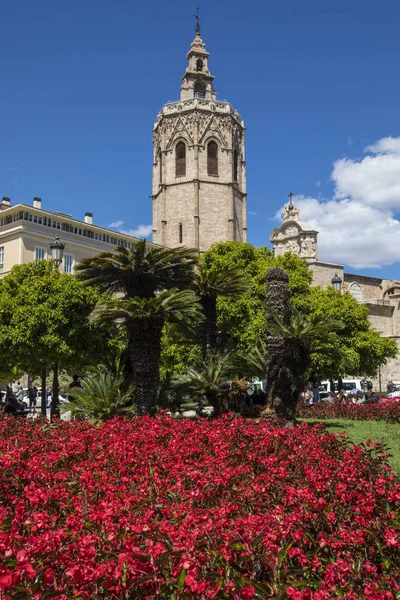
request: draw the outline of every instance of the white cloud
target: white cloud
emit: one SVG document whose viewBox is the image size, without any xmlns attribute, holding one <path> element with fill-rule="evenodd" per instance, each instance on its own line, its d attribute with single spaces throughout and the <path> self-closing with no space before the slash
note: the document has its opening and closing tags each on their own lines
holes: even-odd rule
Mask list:
<svg viewBox="0 0 400 600">
<path fill-rule="evenodd" d="M 114 222 L 109 224 L 109 227 L 112 228 L 117 228 L 121 227 L 124 223 L 124 221 L 120 220 L 118 220 Z"/>
<path fill-rule="evenodd" d="M 382 138 L 376 142 L 376 143 L 365 148 L 365 152 L 368 152 L 376 154 L 380 153 L 385 154 L 400 154 L 400 138 L 390 137 L 385 137 L 387 138 Z"/>
<path fill-rule="evenodd" d="M 331 175 L 335 188 L 333 199 L 322 201 L 312 197 L 296 196 L 294 201 L 301 211 L 301 219 L 309 223 L 319 231 L 318 242 L 318 260 L 343 264 L 358 268 L 375 268 L 400 262 L 400 222 L 395 216 L 400 210 L 400 138 L 387 137 L 366 148 L 368 156 L 358 159 L 347 158 L 336 161 Z"/>
<path fill-rule="evenodd" d="M 248 215 L 251 216 L 256 216 L 257 214 L 256 212 L 252 211 L 248 211 Z"/>
<path fill-rule="evenodd" d="M 294 201 L 300 210 L 301 219 L 309 223 L 319 232 L 318 239 L 318 260 L 348 265 L 357 268 L 376 268 L 396 262 L 400 262 L 400 222 L 387 211 L 365 205 L 360 202 L 347 199 L 339 201 L 334 199 L 324 203 L 314 198 L 295 197 Z"/>
<path fill-rule="evenodd" d="M 152 232 L 152 226 L 151 224 L 149 225 L 140 225 L 135 229 L 125 230 L 121 230 L 121 234 L 122 233 L 133 236 L 133 237 L 144 238 L 148 238 Z"/>
</svg>

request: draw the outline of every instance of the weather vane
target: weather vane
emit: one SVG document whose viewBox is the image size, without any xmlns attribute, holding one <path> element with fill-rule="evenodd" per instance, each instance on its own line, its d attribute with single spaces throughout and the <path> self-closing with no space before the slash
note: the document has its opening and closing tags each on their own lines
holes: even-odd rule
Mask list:
<svg viewBox="0 0 400 600">
<path fill-rule="evenodd" d="M 199 15 L 200 9 L 198 5 L 196 8 L 196 14 L 194 15 L 196 19 L 196 34 L 199 34 L 200 36 L 200 17 Z"/>
</svg>

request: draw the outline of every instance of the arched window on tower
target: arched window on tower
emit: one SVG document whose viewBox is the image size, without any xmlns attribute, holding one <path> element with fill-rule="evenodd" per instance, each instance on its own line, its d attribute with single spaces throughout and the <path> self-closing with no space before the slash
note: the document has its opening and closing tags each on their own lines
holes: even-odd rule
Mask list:
<svg viewBox="0 0 400 600">
<path fill-rule="evenodd" d="M 176 177 L 181 176 L 186 176 L 186 148 L 185 143 L 181 141 L 176 146 L 175 151 L 176 173 Z"/>
<path fill-rule="evenodd" d="M 236 183 L 238 180 L 238 153 L 237 149 L 234 149 L 233 156 L 233 178 Z"/>
<path fill-rule="evenodd" d="M 205 98 L 205 88 L 202 82 L 198 80 L 194 83 L 194 97 L 197 98 Z"/>
<path fill-rule="evenodd" d="M 198 58 L 200 59 L 197 59 L 196 64 L 196 71 L 200 72 L 201 71 L 203 70 L 203 63 L 202 59 Z"/>
<path fill-rule="evenodd" d="M 182 223 L 179 223 L 179 243 L 182 244 L 183 242 L 183 228 Z"/>
<path fill-rule="evenodd" d="M 359 284 L 357 283 L 352 283 L 349 289 L 350 293 L 358 302 L 362 302 L 363 298 L 362 290 Z"/>
<path fill-rule="evenodd" d="M 209 141 L 207 148 L 207 169 L 208 175 L 214 175 L 214 176 L 218 175 L 218 147 L 215 141 Z"/>
<path fill-rule="evenodd" d="M 163 176 L 162 171 L 162 166 L 163 168 L 162 161 L 162 152 L 160 148 L 159 151 L 158 155 L 159 171 L 159 182 L 161 185 Z"/>
</svg>

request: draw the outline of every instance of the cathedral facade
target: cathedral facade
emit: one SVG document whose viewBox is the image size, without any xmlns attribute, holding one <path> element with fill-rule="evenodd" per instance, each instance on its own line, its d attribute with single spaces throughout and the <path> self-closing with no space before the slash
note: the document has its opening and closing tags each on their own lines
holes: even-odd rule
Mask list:
<svg viewBox="0 0 400 600">
<path fill-rule="evenodd" d="M 306 260 L 307 264 L 313 275 L 312 284 L 326 288 L 332 286 L 337 287 L 343 293 L 350 293 L 358 302 L 367 306 L 372 327 L 386 337 L 396 340 L 399 347 L 399 355 L 380 368 L 373 382 L 375 390 L 386 391 L 387 382 L 391 381 L 400 387 L 400 281 L 388 280 L 345 272 L 343 265 L 318 261 L 318 232 L 310 225 L 300 220 L 300 210 L 294 206 L 291 193 L 289 205 L 285 207 L 283 223 L 272 231 L 270 238 L 276 257 L 289 251 Z"/>
<path fill-rule="evenodd" d="M 197 26 L 195 38 L 187 55 L 188 64 L 182 79 L 179 101 L 164 105 L 155 122 L 153 140 L 152 218 L 153 242 L 168 247 L 185 246 L 204 253 L 213 243 L 220 241 L 246 241 L 247 236 L 246 215 L 246 176 L 244 123 L 238 112 L 227 102 L 217 100 L 213 82 L 214 78 L 209 69 L 209 56 Z"/>
</svg>

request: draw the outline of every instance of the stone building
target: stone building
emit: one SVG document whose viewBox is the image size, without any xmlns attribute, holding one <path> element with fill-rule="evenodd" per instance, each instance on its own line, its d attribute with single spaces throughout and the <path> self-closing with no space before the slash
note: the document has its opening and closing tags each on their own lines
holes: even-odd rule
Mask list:
<svg viewBox="0 0 400 600">
<path fill-rule="evenodd" d="M 280 255 L 290 251 L 306 260 L 313 273 L 312 284 L 326 288 L 333 285 L 334 278 L 340 281 L 342 293 L 349 292 L 357 301 L 366 305 L 369 311 L 369 316 L 372 326 L 384 336 L 395 339 L 400 347 L 400 281 L 387 280 L 354 274 L 345 272 L 343 265 L 318 261 L 318 249 L 317 240 L 318 232 L 309 225 L 300 220 L 300 211 L 292 204 L 292 193 L 289 204 L 284 210 L 284 218 L 283 223 L 272 231 L 270 239 L 275 255 Z M 400 356 L 395 359 L 391 359 L 380 370 L 374 383 L 375 389 L 385 391 L 387 382 L 392 381 L 400 386 Z"/>
<path fill-rule="evenodd" d="M 153 241 L 167 247 L 185 246 L 204 252 L 215 242 L 232 240 L 246 241 L 246 176 L 244 123 L 237 111 L 227 102 L 217 100 L 213 82 L 214 78 L 209 69 L 209 55 L 200 36 L 200 30 L 198 25 L 194 40 L 187 55 L 188 64 L 182 79 L 179 101 L 164 105 L 155 122 L 153 140 L 153 179 L 152 183 L 153 229 Z"/>
<path fill-rule="evenodd" d="M 86 212 L 83 220 L 74 219 L 71 215 L 60 212 L 52 212 L 42 209 L 42 200 L 36 196 L 33 200 L 33 205 L 21 204 L 12 206 L 9 198 L 3 197 L 0 206 L 0 277 L 6 276 L 14 265 L 27 263 L 37 260 L 51 258 L 50 246 L 57 234 L 65 245 L 63 262 L 59 269 L 66 273 L 73 273 L 75 264 L 84 258 L 93 256 L 103 251 L 114 251 L 120 244 L 126 248 L 133 248 L 138 239 L 128 235 L 95 225 L 92 213 Z M 155 244 L 150 243 L 154 248 Z"/>
</svg>

